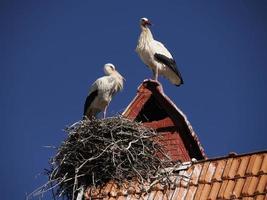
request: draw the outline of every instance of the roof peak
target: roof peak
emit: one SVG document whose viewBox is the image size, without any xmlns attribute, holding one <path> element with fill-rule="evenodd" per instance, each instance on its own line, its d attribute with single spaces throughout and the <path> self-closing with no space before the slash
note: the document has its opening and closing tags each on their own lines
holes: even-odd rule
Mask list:
<svg viewBox="0 0 267 200">
<path fill-rule="evenodd" d="M 168 144 L 167 147 L 170 151 L 171 157 L 175 160 L 187 161 L 195 158 L 199 160 L 206 158 L 203 147 L 201 145 L 191 125 L 186 116 L 164 92 L 162 85 L 157 81 L 149 79 L 145 79 L 139 86 L 137 90 L 137 94 L 132 101 L 125 110 L 122 115 L 130 119 L 135 120 L 141 122 L 145 125 L 154 129 L 165 137 L 167 143 L 171 143 L 172 145 Z"/>
</svg>

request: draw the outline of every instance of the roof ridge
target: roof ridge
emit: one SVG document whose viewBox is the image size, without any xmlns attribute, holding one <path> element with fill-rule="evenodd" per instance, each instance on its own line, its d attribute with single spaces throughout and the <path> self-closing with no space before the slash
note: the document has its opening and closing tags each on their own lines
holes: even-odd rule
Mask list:
<svg viewBox="0 0 267 200">
<path fill-rule="evenodd" d="M 228 155 L 222 156 L 211 158 L 200 160 L 198 160 L 192 164 L 196 164 L 205 162 L 209 161 L 213 161 L 229 158 L 233 158 L 245 156 L 258 154 L 267 153 L 267 149 L 264 150 L 256 151 L 250 151 L 252 152 L 238 154 L 234 152 L 229 152 L 229 154 Z"/>
</svg>

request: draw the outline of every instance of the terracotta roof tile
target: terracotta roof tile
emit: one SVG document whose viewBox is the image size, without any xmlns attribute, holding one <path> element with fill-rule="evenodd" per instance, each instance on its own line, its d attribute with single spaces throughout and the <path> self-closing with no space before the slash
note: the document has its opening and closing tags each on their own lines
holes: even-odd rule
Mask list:
<svg viewBox="0 0 267 200">
<path fill-rule="evenodd" d="M 110 196 L 115 197 L 117 196 L 117 192 L 119 191 L 118 186 L 119 185 L 113 184 L 110 191 Z"/>
<path fill-rule="evenodd" d="M 222 180 L 222 176 L 226 162 L 226 160 L 217 160 L 219 161 L 215 161 L 216 169 L 214 175 L 212 179 L 212 181 L 220 181 Z"/>
<path fill-rule="evenodd" d="M 149 193 L 148 200 L 153 200 L 157 192 L 158 191 L 152 191 Z"/>
<path fill-rule="evenodd" d="M 199 184 L 197 188 L 197 191 L 196 191 L 194 199 L 200 199 L 201 194 L 204 187 L 204 184 Z"/>
<path fill-rule="evenodd" d="M 210 162 L 205 162 L 202 168 L 199 180 L 200 183 L 205 183 L 205 179 L 207 172 Z"/>
<path fill-rule="evenodd" d="M 97 195 L 102 194 L 100 192 L 100 188 L 96 188 L 92 187 L 91 189 L 90 187 L 90 191 L 87 191 L 93 196 L 99 196 Z"/>
<path fill-rule="evenodd" d="M 216 164 L 213 162 L 210 163 L 205 176 L 204 182 L 206 183 L 210 183 L 215 172 L 216 168 Z"/>
<path fill-rule="evenodd" d="M 252 195 L 254 193 L 251 193 L 251 189 L 250 188 L 253 177 L 251 176 L 247 178 L 246 179 L 246 180 L 242 190 L 242 193 L 240 193 L 244 196 Z"/>
<path fill-rule="evenodd" d="M 120 196 L 116 199 L 119 200 L 126 200 L 126 197 L 124 196 Z"/>
<path fill-rule="evenodd" d="M 257 186 L 255 193 L 258 194 L 266 192 L 267 182 L 267 174 L 260 176 L 258 185 Z"/>
<path fill-rule="evenodd" d="M 231 196 L 231 198 L 236 198 L 240 196 L 241 192 L 245 182 L 245 179 L 244 178 L 240 178 L 236 180 L 235 185 L 233 192 Z"/>
<path fill-rule="evenodd" d="M 262 174 L 267 173 L 267 154 L 264 154 L 264 158 L 262 163 L 261 168 L 259 173 Z"/>
<path fill-rule="evenodd" d="M 134 188 L 136 194 L 137 193 L 141 193 L 141 188 L 137 181 L 135 181 L 132 185 L 131 183 L 131 187 Z"/>
<path fill-rule="evenodd" d="M 107 198 L 109 197 L 103 199 L 113 200 L 115 200 L 117 199 L 113 197 Z"/>
<path fill-rule="evenodd" d="M 173 193 L 172 198 L 173 199 L 177 199 L 179 194 L 180 187 L 176 187 Z"/>
<path fill-rule="evenodd" d="M 129 196 L 125 199 L 128 200 L 135 200 L 139 199 L 139 196 L 133 195 L 135 194 L 132 194 L 128 195 Z"/>
<path fill-rule="evenodd" d="M 186 195 L 187 191 L 187 189 L 183 187 L 180 187 L 177 193 L 176 194 L 177 198 L 174 199 L 184 199 Z"/>
<path fill-rule="evenodd" d="M 162 184 L 158 183 L 157 184 L 153 186 L 153 190 L 158 190 L 156 191 L 160 190 L 163 190 L 164 188 L 164 186 Z"/>
<path fill-rule="evenodd" d="M 199 177 L 201 173 L 202 165 L 203 164 L 197 164 L 193 166 L 193 170 L 191 178 L 190 184 L 194 184 L 194 185 L 198 184 Z"/>
<path fill-rule="evenodd" d="M 208 197 L 211 189 L 211 185 L 209 184 L 204 184 L 204 187 L 201 193 L 200 200 L 206 200 Z"/>
<path fill-rule="evenodd" d="M 197 187 L 193 185 L 188 188 L 188 192 L 187 192 L 185 200 L 193 200 L 197 189 Z"/>
<path fill-rule="evenodd" d="M 239 167 L 239 166 L 241 159 L 239 158 L 235 158 L 232 163 L 230 168 L 228 176 L 230 179 L 234 178 L 236 174 Z"/>
<path fill-rule="evenodd" d="M 257 155 L 252 155 L 249 160 L 249 162 L 245 175 L 253 175 L 252 172 L 253 167 L 256 159 Z"/>
<path fill-rule="evenodd" d="M 255 200 L 267 200 L 267 199 L 266 195 L 260 195 L 256 196 Z"/>
<path fill-rule="evenodd" d="M 255 176 L 253 177 L 252 177 L 248 190 L 248 195 L 254 195 L 256 189 L 259 179 L 260 178 Z"/>
<path fill-rule="evenodd" d="M 222 179 L 229 179 L 229 177 L 230 179 L 229 174 L 231 167 L 233 159 L 234 158 L 231 158 L 227 159 L 226 165 L 222 176 Z"/>
<path fill-rule="evenodd" d="M 140 199 L 145 200 L 147 200 L 149 195 L 148 193 L 142 193 L 140 197 Z"/>
<path fill-rule="evenodd" d="M 154 200 L 162 200 L 163 196 L 163 192 L 160 190 L 158 190 L 155 195 L 154 198 Z"/>
<path fill-rule="evenodd" d="M 113 182 L 109 182 L 111 183 L 105 185 L 101 190 L 101 192 L 103 195 L 104 196 L 108 195 L 111 190 L 114 183 Z"/>
<path fill-rule="evenodd" d="M 224 198 L 225 189 L 226 189 L 228 182 L 228 180 L 224 180 L 221 184 L 221 185 L 217 198 L 222 199 Z"/>
<path fill-rule="evenodd" d="M 168 190 L 164 191 L 164 192 L 162 200 L 163 198 L 163 200 L 167 200 L 171 199 L 172 196 L 174 191 L 172 190 Z"/>
<path fill-rule="evenodd" d="M 231 195 L 233 192 L 234 187 L 235 185 L 235 181 L 233 180 L 229 180 L 225 189 L 223 197 L 224 195 L 224 198 L 229 199 L 230 199 Z"/>
<path fill-rule="evenodd" d="M 123 186 L 119 187 L 112 182 L 108 183 L 103 188 L 89 188 L 86 190 L 85 199 L 105 199 L 109 200 L 113 199 L 122 200 L 132 200 L 136 199 L 151 200 L 178 200 L 182 199 L 187 200 L 196 200 L 207 199 L 211 200 L 216 199 L 239 199 L 267 200 L 267 176 L 266 167 L 267 161 L 266 156 L 267 154 L 265 150 L 264 152 L 260 152 L 243 155 L 237 155 L 233 157 L 225 157 L 200 161 L 191 165 L 184 165 L 189 167 L 181 168 L 176 170 L 174 175 L 169 179 L 173 181 L 170 187 L 161 184 L 157 184 L 146 193 L 145 190 L 148 189 L 148 184 L 142 185 L 135 181 L 128 183 L 124 183 Z"/>
<path fill-rule="evenodd" d="M 120 190 L 117 191 L 117 195 L 124 196 L 125 196 L 129 193 L 128 192 L 129 183 L 124 183 L 120 189 Z"/>
<path fill-rule="evenodd" d="M 242 198 L 242 200 L 254 200 L 254 198 L 252 197 L 246 197 Z"/>
<path fill-rule="evenodd" d="M 259 171 L 261 167 L 263 161 L 264 155 L 257 155 L 252 169 L 252 174 L 254 175 L 258 175 L 259 173 Z"/>
<path fill-rule="evenodd" d="M 247 166 L 249 162 L 249 156 L 244 156 L 246 157 L 242 157 L 240 165 L 235 176 L 236 177 L 243 177 L 245 174 L 247 167 Z"/>
<path fill-rule="evenodd" d="M 211 190 L 209 195 L 207 199 L 210 200 L 216 199 L 220 188 L 221 184 L 220 182 L 214 182 L 211 187 Z"/>
</svg>

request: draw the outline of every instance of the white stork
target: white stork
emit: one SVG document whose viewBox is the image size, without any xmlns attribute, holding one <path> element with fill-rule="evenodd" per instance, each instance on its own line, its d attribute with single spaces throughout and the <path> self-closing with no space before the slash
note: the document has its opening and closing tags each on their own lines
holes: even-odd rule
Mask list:
<svg viewBox="0 0 267 200">
<path fill-rule="evenodd" d="M 163 44 L 155 40 L 154 39 L 149 27 L 152 23 L 146 18 L 141 18 L 140 21 L 141 33 L 139 37 L 138 42 L 136 49 L 136 51 L 139 55 L 141 59 L 148 67 L 152 69 L 155 81 L 156 80 L 158 80 L 158 75 L 162 75 L 169 80 L 169 81 L 177 86 L 179 86 L 184 83 L 183 82 L 182 76 L 177 68 L 176 63 L 171 54 L 166 48 Z"/>
<path fill-rule="evenodd" d="M 86 99 L 84 106 L 84 111 L 83 115 L 90 119 L 91 118 L 97 115 L 98 113 L 103 111 L 104 117 L 105 119 L 106 115 L 106 111 L 109 104 L 115 94 L 123 89 L 123 81 L 124 79 L 118 71 L 116 71 L 115 66 L 112 64 L 108 63 L 104 65 L 104 72 L 107 75 L 97 79 L 92 85 L 90 89 L 90 91 Z"/>
</svg>

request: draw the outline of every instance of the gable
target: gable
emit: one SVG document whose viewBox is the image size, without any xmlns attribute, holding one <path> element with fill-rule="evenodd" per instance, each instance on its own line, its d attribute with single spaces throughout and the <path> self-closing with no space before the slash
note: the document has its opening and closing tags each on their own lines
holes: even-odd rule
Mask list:
<svg viewBox="0 0 267 200">
<path fill-rule="evenodd" d="M 129 105 L 123 113 L 124 116 L 130 119 L 135 120 L 141 122 L 146 126 L 150 127 L 154 129 L 163 136 L 162 144 L 166 147 L 169 156 L 174 160 L 188 161 L 194 158 L 200 160 L 206 158 L 204 151 L 198 139 L 185 115 L 176 106 L 164 93 L 162 87 L 158 82 L 150 80 L 146 80 L 139 86 L 137 94 L 133 101 Z"/>
<path fill-rule="evenodd" d="M 169 117 L 168 114 L 164 108 L 160 105 L 155 96 L 151 94 L 147 101 L 146 101 L 142 107 L 142 108 L 138 114 L 135 118 L 136 121 L 144 123 L 149 122 L 162 120 L 168 117 Z"/>
</svg>

